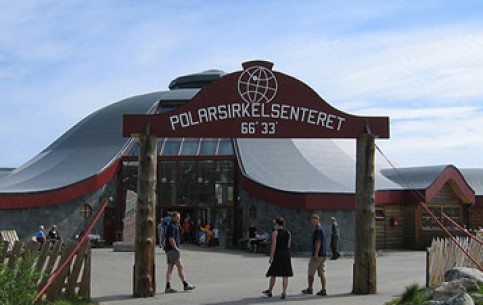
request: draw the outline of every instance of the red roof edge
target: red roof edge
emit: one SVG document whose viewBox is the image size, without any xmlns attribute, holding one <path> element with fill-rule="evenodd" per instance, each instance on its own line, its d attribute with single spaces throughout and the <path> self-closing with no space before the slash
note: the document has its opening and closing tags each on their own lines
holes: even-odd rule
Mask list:
<svg viewBox="0 0 483 305">
<path fill-rule="evenodd" d="M 16 209 L 31 208 L 51 206 L 72 200 L 94 191 L 108 183 L 116 174 L 119 168 L 120 163 L 120 159 L 118 159 L 109 166 L 96 175 L 74 184 L 58 189 L 43 192 L 31 193 L 0 194 L 0 209 Z"/>
<path fill-rule="evenodd" d="M 461 199 L 466 203 L 476 204 L 478 206 L 483 205 L 483 197 L 476 197 L 474 192 L 468 184 L 458 169 L 453 166 L 447 166 L 440 174 L 429 187 L 423 190 L 403 190 L 381 191 L 376 192 L 376 203 L 381 205 L 403 203 L 411 203 L 428 202 L 432 200 L 444 186 L 448 183 L 453 186 L 456 186 L 455 192 L 458 196 Z"/>
<path fill-rule="evenodd" d="M 375 198 L 375 205 L 385 205 L 405 203 L 418 203 L 426 200 L 426 195 L 424 191 L 418 190 L 390 190 L 386 191 L 376 191 Z"/>
<path fill-rule="evenodd" d="M 242 175 L 241 178 L 241 184 L 248 193 L 260 199 L 275 205 L 289 208 L 293 208 L 309 210 L 325 209 L 336 210 L 354 210 L 355 206 L 355 198 L 354 194 L 309 193 L 298 193 L 274 189 L 256 182 Z"/>
<path fill-rule="evenodd" d="M 466 203 L 475 204 L 475 193 L 468 184 L 462 175 L 460 171 L 453 166 L 447 166 L 441 173 L 437 178 L 426 190 L 427 202 L 434 198 L 437 194 L 444 186 L 445 184 L 449 183 L 453 186 L 457 186 L 458 189 L 454 190 L 457 195 Z"/>
</svg>

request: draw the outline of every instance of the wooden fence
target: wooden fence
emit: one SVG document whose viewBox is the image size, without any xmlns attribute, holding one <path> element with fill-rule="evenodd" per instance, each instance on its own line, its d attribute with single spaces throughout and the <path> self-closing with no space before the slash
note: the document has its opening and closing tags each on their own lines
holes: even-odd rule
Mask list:
<svg viewBox="0 0 483 305">
<path fill-rule="evenodd" d="M 55 279 L 52 276 L 68 257 L 77 246 L 77 241 L 69 240 L 64 247 L 60 241 L 53 244 L 47 242 L 39 250 L 39 244 L 33 240 L 28 242 L 16 241 L 11 248 L 6 241 L 0 248 L 0 268 L 9 268 L 14 271 L 15 264 L 21 262 L 23 268 L 30 268 L 38 274 L 36 285 L 39 292 L 50 280 L 50 285 L 43 294 L 41 298 L 51 301 L 57 300 L 61 298 L 69 298 L 75 296 L 80 296 L 90 300 L 91 264 L 91 251 L 89 242 L 87 241 L 82 244 L 70 263 L 67 263 L 64 269 L 60 271 Z M 32 259 L 22 259 L 28 257 Z"/>
<path fill-rule="evenodd" d="M 0 242 L 6 242 L 8 243 L 3 243 L 7 245 L 7 250 L 10 251 L 11 251 L 13 246 L 15 242 L 19 240 L 19 238 L 16 231 L 14 230 L 1 230 L 0 233 Z"/>
<path fill-rule="evenodd" d="M 431 247 L 427 248 L 426 281 L 426 286 L 434 286 L 444 281 L 444 274 L 453 267 L 467 267 L 478 268 L 458 246 L 449 238 L 444 239 L 440 238 L 437 238 L 432 241 Z M 472 239 L 463 237 L 457 237 L 456 240 L 480 265 L 483 265 L 483 245 L 480 243 Z"/>
</svg>

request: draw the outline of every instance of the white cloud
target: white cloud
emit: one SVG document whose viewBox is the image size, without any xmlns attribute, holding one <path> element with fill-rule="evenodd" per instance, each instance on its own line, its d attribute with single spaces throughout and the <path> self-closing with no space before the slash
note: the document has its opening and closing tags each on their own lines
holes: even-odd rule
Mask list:
<svg viewBox="0 0 483 305">
<path fill-rule="evenodd" d="M 440 29 L 442 33 L 436 35 L 433 29 L 427 30 L 419 29 L 401 32 L 382 32 L 370 33 L 355 37 L 333 39 L 324 37 L 314 40 L 303 36 L 300 40 L 284 43 L 292 45 L 286 53 L 283 62 L 294 63 L 290 69 L 303 76 L 322 95 L 326 90 L 329 96 L 345 101 L 355 99 L 371 98 L 373 102 L 389 101 L 393 100 L 398 103 L 405 100 L 432 100 L 436 103 L 454 103 L 455 99 L 466 100 L 480 98 L 483 94 L 483 86 L 479 85 L 483 82 L 483 31 L 480 26 L 469 24 L 467 28 L 457 27 Z"/>
<path fill-rule="evenodd" d="M 230 2 L 182 1 L 104 2 L 9 1 L 0 3 L 0 112 L 5 118 L 0 122 L 2 143 L 0 157 L 5 165 L 16 166 L 23 163 L 88 114 L 122 98 L 167 88 L 169 81 L 178 76 L 216 67 L 229 72 L 241 69 L 243 60 L 264 59 L 275 62 L 274 69 L 298 78 L 313 88 L 334 107 L 353 114 L 391 116 L 391 139 L 380 143 L 402 164 L 441 160 L 483 166 L 483 162 L 467 152 L 481 152 L 483 137 L 477 127 L 482 118 L 481 104 L 483 95 L 483 18 L 478 10 L 468 5 L 467 14 L 461 6 L 451 2 L 429 3 L 341 1 L 336 4 L 325 1 L 283 1 L 277 5 L 256 1 L 241 2 L 235 7 Z"/>
</svg>

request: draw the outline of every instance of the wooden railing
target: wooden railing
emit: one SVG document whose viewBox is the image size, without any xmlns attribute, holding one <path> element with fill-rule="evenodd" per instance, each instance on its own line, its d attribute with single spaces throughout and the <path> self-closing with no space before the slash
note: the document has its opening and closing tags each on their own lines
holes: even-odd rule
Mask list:
<svg viewBox="0 0 483 305">
<path fill-rule="evenodd" d="M 427 250 L 426 279 L 426 286 L 434 286 L 444 281 L 444 274 L 453 267 L 468 267 L 477 268 L 477 264 L 472 261 L 475 260 L 481 266 L 483 263 L 483 245 L 475 239 L 457 237 L 456 240 L 459 244 L 459 246 L 452 240 L 449 238 L 444 239 L 440 238 L 433 239 L 431 246 Z M 462 248 L 472 257 L 469 257 L 460 249 Z"/>
<path fill-rule="evenodd" d="M 22 268 L 30 268 L 38 274 L 36 284 L 38 292 L 49 282 L 50 284 L 42 295 L 42 299 L 50 301 L 77 296 L 90 299 L 91 265 L 91 251 L 89 242 L 83 242 L 79 249 L 72 260 L 66 264 L 65 268 L 58 270 L 59 267 L 63 265 L 68 257 L 75 249 L 78 242 L 70 239 L 64 246 L 60 240 L 54 243 L 46 242 L 43 246 L 39 248 L 39 243 L 32 241 L 25 243 L 21 241 L 16 241 L 10 248 L 6 241 L 0 249 L 0 266 L 13 270 L 16 264 L 23 258 L 31 258 L 22 260 Z M 57 273 L 55 278 L 51 277 L 55 273 Z"/>
</svg>

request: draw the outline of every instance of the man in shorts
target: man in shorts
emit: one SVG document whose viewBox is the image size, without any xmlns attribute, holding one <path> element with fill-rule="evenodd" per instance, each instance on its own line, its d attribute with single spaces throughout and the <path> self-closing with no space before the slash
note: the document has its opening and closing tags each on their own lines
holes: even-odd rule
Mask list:
<svg viewBox="0 0 483 305">
<path fill-rule="evenodd" d="M 312 236 L 312 253 L 311 258 L 308 265 L 308 287 L 301 292 L 304 294 L 313 294 L 313 287 L 315 272 L 317 271 L 320 278 L 322 289 L 316 295 L 323 296 L 327 295 L 326 288 L 326 263 L 327 251 L 326 240 L 325 236 L 324 231 L 320 223 L 320 217 L 316 214 L 311 215 L 311 223 L 314 228 Z"/>
<path fill-rule="evenodd" d="M 179 230 L 180 216 L 180 212 L 173 212 L 171 216 L 171 221 L 170 221 L 166 231 L 166 238 L 165 249 L 167 261 L 166 284 L 165 293 L 175 293 L 178 291 L 171 287 L 172 271 L 173 273 L 174 266 L 176 266 L 178 270 L 178 274 L 183 284 L 185 291 L 196 289 L 194 285 L 190 285 L 185 279 L 183 267 L 180 257 L 180 234 Z"/>
</svg>

